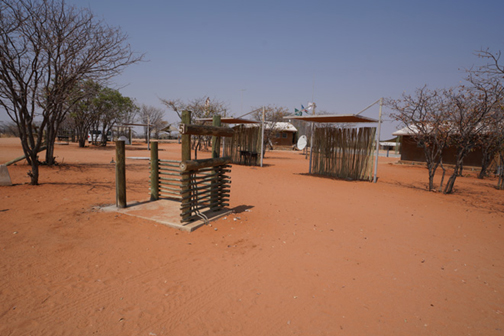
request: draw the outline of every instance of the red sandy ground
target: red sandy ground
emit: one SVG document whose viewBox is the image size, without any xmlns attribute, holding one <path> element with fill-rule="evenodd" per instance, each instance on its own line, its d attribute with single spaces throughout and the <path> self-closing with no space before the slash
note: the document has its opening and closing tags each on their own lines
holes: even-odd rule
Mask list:
<svg viewBox="0 0 504 336">
<path fill-rule="evenodd" d="M 115 213 L 98 212 L 95 207 L 115 202 L 114 148 L 79 148 L 72 144 L 55 148 L 57 159 L 62 164 L 53 168 L 41 167 L 40 186 L 28 186 L 28 166 L 23 163 L 8 167 L 14 186 L 0 188 L 0 335 L 420 335 L 503 335 L 504 328 L 504 192 L 495 189 L 496 179 L 478 180 L 472 175 L 457 179 L 455 195 L 426 192 L 427 173 L 425 168 L 394 165 L 395 159 L 380 158 L 378 183 L 350 182 L 307 175 L 308 164 L 303 155 L 295 152 L 268 152 L 264 168 L 233 165 L 231 205 L 238 212 L 192 233 L 185 233 L 153 222 Z M 128 201 L 148 199 L 148 161 L 128 160 L 127 165 Z M 0 163 L 22 155 L 18 139 L 0 139 Z M 179 159 L 180 148 L 178 144 L 161 144 L 160 159 Z M 138 145 L 127 151 L 126 157 L 148 157 L 145 145 Z"/>
</svg>

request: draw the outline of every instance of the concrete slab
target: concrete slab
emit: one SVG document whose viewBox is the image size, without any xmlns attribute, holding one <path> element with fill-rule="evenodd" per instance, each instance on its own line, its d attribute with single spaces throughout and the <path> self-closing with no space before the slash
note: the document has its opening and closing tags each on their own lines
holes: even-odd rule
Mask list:
<svg viewBox="0 0 504 336">
<path fill-rule="evenodd" d="M 139 202 L 128 203 L 127 208 L 117 208 L 116 205 L 101 207 L 100 210 L 106 212 L 116 212 L 131 216 L 153 221 L 171 227 L 184 231 L 192 232 L 199 227 L 219 218 L 231 214 L 233 211 L 229 209 L 224 209 L 217 212 L 209 210 L 202 213 L 208 218 L 208 222 L 202 219 L 193 221 L 188 223 L 182 223 L 180 220 L 180 202 L 171 200 L 163 200 Z"/>
<path fill-rule="evenodd" d="M 6 165 L 0 165 L 0 186 L 11 186 L 12 184 L 12 183 L 8 169 Z"/>
</svg>

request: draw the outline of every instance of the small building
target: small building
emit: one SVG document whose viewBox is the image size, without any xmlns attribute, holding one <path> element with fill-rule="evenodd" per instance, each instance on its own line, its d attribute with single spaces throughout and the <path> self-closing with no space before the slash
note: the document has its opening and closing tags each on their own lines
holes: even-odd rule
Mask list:
<svg viewBox="0 0 504 336">
<path fill-rule="evenodd" d="M 413 136 L 413 132 L 410 128 L 406 127 L 393 133 L 394 136 L 400 137 L 401 145 L 400 146 L 401 162 L 426 162 L 425 158 L 424 149 L 418 145 Z M 462 163 L 466 166 L 470 166 L 477 167 L 481 166 L 483 156 L 480 148 L 475 147 L 474 150 L 467 154 Z M 448 146 L 443 153 L 443 164 L 455 164 L 457 151 L 456 147 L 452 146 Z"/>
<path fill-rule="evenodd" d="M 394 138 L 386 140 L 380 141 L 379 146 L 380 144 L 380 150 L 397 151 L 398 151 L 399 147 L 400 147 L 400 143 L 398 139 L 398 137 L 394 137 Z"/>
<path fill-rule="evenodd" d="M 291 123 L 287 122 L 276 122 L 273 126 L 273 133 L 271 137 L 272 144 L 275 146 L 291 146 L 296 143 L 297 139 L 297 128 L 292 125 Z M 271 130 L 271 123 L 266 123 L 266 130 Z"/>
<path fill-rule="evenodd" d="M 296 143 L 297 139 L 297 128 L 289 122 L 277 122 L 265 121 L 265 133 L 270 135 L 269 138 L 273 146 L 288 146 L 290 147 Z M 259 124 L 245 124 L 244 126 L 248 128 L 252 127 L 256 127 L 260 128 L 262 126 Z"/>
</svg>

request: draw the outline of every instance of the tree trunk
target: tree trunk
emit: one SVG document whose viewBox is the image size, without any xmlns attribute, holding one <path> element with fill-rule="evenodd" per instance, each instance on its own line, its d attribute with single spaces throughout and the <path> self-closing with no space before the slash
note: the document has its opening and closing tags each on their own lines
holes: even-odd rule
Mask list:
<svg viewBox="0 0 504 336">
<path fill-rule="evenodd" d="M 47 165 L 51 166 L 55 164 L 54 149 L 56 137 L 56 130 L 54 126 L 49 123 L 46 128 L 46 132 L 45 136 L 47 148 L 46 151 L 46 156 L 45 161 Z"/>
<path fill-rule="evenodd" d="M 428 173 L 429 177 L 429 181 L 428 190 L 431 191 L 434 189 L 434 183 L 435 171 L 430 168 Z"/>
<path fill-rule="evenodd" d="M 440 183 L 439 190 L 440 193 L 442 190 L 442 188 L 444 180 L 446 173 L 446 169 L 443 164 L 442 160 L 441 158 L 440 165 L 443 171 L 442 176 Z"/>
<path fill-rule="evenodd" d="M 480 172 L 478 175 L 478 179 L 483 179 L 487 174 L 487 170 L 491 162 L 493 154 L 492 156 L 492 152 L 485 148 L 483 151 L 482 156 L 482 163 Z"/>
<path fill-rule="evenodd" d="M 428 174 L 429 178 L 429 182 L 428 191 L 430 191 L 434 190 L 434 179 L 438 164 L 432 161 L 428 162 L 427 161 Z"/>
<path fill-rule="evenodd" d="M 454 169 L 453 173 L 450 177 L 443 192 L 445 194 L 449 194 L 453 193 L 453 188 L 461 166 L 462 166 L 463 156 L 458 155 Z"/>
<path fill-rule="evenodd" d="M 31 165 L 32 165 L 32 161 L 30 155 L 31 152 L 30 151 L 27 145 L 27 140 L 22 137 L 21 138 L 21 142 L 23 151 L 28 164 Z"/>
<path fill-rule="evenodd" d="M 31 161 L 31 166 L 32 170 L 27 174 L 29 175 L 31 180 L 30 183 L 32 185 L 38 185 L 39 173 L 39 165 L 38 156 L 36 151 L 34 151 L 30 157 Z"/>
<path fill-rule="evenodd" d="M 500 162 L 499 177 L 498 181 L 497 188 L 501 190 L 504 190 L 504 151 L 502 152 L 500 152 Z"/>
<path fill-rule="evenodd" d="M 459 176 L 463 176 L 463 171 L 464 167 L 463 162 L 462 162 L 459 167 L 458 170 L 457 175 Z"/>
</svg>

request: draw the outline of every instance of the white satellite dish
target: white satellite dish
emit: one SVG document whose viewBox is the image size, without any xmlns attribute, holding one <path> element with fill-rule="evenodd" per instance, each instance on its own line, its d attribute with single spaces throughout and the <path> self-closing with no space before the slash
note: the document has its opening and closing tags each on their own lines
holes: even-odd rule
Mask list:
<svg viewBox="0 0 504 336">
<path fill-rule="evenodd" d="M 307 139 L 306 135 L 302 135 L 298 140 L 297 144 L 297 148 L 300 150 L 302 150 L 306 147 L 307 143 Z"/>
</svg>

